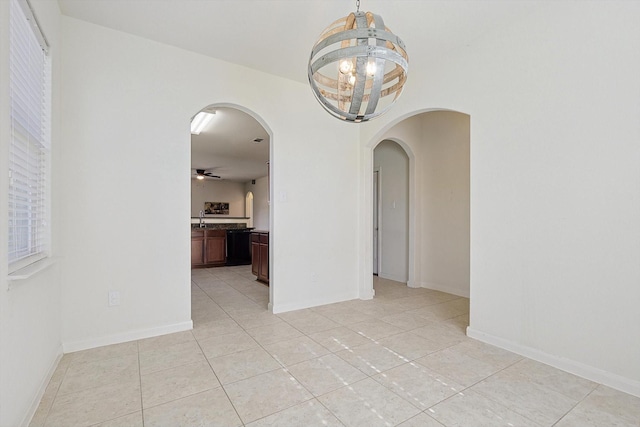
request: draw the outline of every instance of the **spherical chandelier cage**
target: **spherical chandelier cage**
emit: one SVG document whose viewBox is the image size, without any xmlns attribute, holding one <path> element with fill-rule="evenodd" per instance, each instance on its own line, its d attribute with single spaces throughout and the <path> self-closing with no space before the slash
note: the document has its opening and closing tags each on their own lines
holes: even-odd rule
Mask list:
<svg viewBox="0 0 640 427">
<path fill-rule="evenodd" d="M 385 26 L 382 18 L 376 14 L 358 11 L 336 21 L 325 29 L 312 50 L 308 66 L 308 78 L 315 97 L 326 110 L 335 117 L 350 122 L 363 122 L 374 118 L 386 112 L 400 95 L 407 78 L 408 64 L 408 57 L 404 43 Z"/>
</svg>

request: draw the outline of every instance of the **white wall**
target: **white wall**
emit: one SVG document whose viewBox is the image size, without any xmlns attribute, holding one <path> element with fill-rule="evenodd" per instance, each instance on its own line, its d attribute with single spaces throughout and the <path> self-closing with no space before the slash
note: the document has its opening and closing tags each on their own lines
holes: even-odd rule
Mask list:
<svg viewBox="0 0 640 427">
<path fill-rule="evenodd" d="M 191 179 L 191 217 L 198 217 L 200 211 L 204 209 L 204 202 L 229 202 L 229 217 L 245 217 L 245 200 L 244 183 L 226 181 L 204 180 Z"/>
<path fill-rule="evenodd" d="M 271 232 L 272 266 L 272 304 L 275 312 L 357 297 L 357 217 L 344 219 L 344 211 L 356 210 L 357 172 L 357 128 L 333 119 L 320 109 L 307 86 L 66 17 L 63 21 L 64 63 L 64 155 L 63 194 L 61 198 L 65 220 L 60 230 L 64 245 L 63 279 L 63 340 L 67 351 L 190 327 L 190 267 L 189 254 L 190 180 L 184 171 L 190 169 L 189 117 L 203 105 L 239 106 L 253 112 L 272 136 L 271 168 L 273 188 L 284 196 L 272 202 Z M 310 210 L 309 206 L 330 198 L 345 209 L 338 211 Z M 299 234 L 311 224 L 318 235 L 313 246 L 306 244 Z M 120 307 L 107 306 L 108 290 L 120 290 L 123 299 Z M 166 209 L 148 214 L 148 207 L 158 200 L 167 200 Z M 331 173 L 308 173 L 320 164 L 331 164 Z M 335 251 L 335 241 L 342 241 L 340 252 Z M 163 174 L 152 173 L 163 164 Z M 142 128 L 140 123 L 154 123 Z"/>
<path fill-rule="evenodd" d="M 268 177 L 267 176 L 256 179 L 254 184 L 247 182 L 244 189 L 245 194 L 250 191 L 253 193 L 253 228 L 260 230 L 269 230 L 269 215 L 268 192 Z"/>
<path fill-rule="evenodd" d="M 35 410 L 50 376 L 62 352 L 60 326 L 61 310 L 59 265 L 55 264 L 25 280 L 7 282 L 7 193 L 9 126 L 8 60 L 9 22 L 9 2 L 3 0 L 0 5 L 0 204 L 0 243 L 0 299 L 0 427 L 20 426 L 26 424 Z M 60 117 L 58 108 L 60 96 L 59 84 L 60 74 L 59 12 L 57 3 L 41 0 L 31 0 L 32 6 L 51 47 L 50 56 L 52 63 L 53 95 L 52 138 L 53 154 L 53 198 L 57 195 L 56 179 L 58 154 L 55 149 L 59 144 L 59 125 Z M 59 222 L 58 207 L 54 201 L 51 223 L 54 227 L 52 249 L 54 256 L 59 254 L 58 236 L 54 229 Z"/>
<path fill-rule="evenodd" d="M 380 265 L 378 275 L 383 278 L 404 282 L 408 281 L 408 266 L 409 208 L 409 159 L 403 148 L 393 141 L 385 140 L 376 146 L 374 153 L 374 167 L 379 169 L 379 243 Z"/>
<path fill-rule="evenodd" d="M 419 262 L 423 286 L 468 297 L 470 288 L 470 170 L 469 166 L 470 146 L 469 134 L 470 130 L 469 116 L 459 113 L 442 111 L 421 114 L 423 152 L 421 156 L 416 162 L 422 188 L 418 202 L 421 210 L 422 226 L 421 238 L 423 250 Z"/>
<path fill-rule="evenodd" d="M 635 394 L 640 395 L 640 323 L 640 154 L 640 78 L 640 2 L 605 2 L 552 2 L 535 15 L 489 34 L 435 62 L 413 55 L 411 72 L 405 93 L 387 117 L 362 126 L 362 161 L 365 166 L 361 178 L 368 176 L 371 148 L 390 126 L 413 112 L 436 108 L 448 108 L 471 115 L 471 335 Z M 361 225 L 361 239 L 366 239 L 369 232 L 368 218 Z M 365 182 L 360 212 L 365 212 L 367 191 Z"/>
</svg>

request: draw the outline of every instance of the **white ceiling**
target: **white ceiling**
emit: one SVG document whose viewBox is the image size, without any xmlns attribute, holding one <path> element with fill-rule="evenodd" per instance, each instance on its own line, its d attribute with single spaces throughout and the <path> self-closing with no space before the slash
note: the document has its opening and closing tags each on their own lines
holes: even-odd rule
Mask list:
<svg viewBox="0 0 640 427">
<path fill-rule="evenodd" d="M 312 46 L 324 28 L 337 19 L 355 11 L 355 1 L 347 0 L 58 0 L 63 14 L 103 26 L 122 31 L 301 82 L 307 82 L 307 63 Z M 419 57 L 428 61 L 435 60 L 449 51 L 468 44 L 493 28 L 510 24 L 544 4 L 544 1 L 510 0 L 361 0 L 361 10 L 374 12 L 382 16 L 386 25 L 405 42 L 410 59 Z M 243 113 L 236 115 L 229 111 L 214 120 L 211 130 L 193 138 L 192 168 L 226 167 L 215 171 L 225 179 L 246 180 L 255 178 L 256 173 L 250 172 L 251 165 L 263 164 L 266 160 L 259 156 L 268 155 L 267 144 L 249 149 L 243 144 L 258 131 L 255 121 Z"/>
<path fill-rule="evenodd" d="M 192 153 L 192 176 L 194 173 L 193 169 L 204 169 L 229 181 L 244 182 L 266 176 L 268 171 L 266 163 L 269 159 L 269 136 L 265 130 L 253 117 L 239 110 L 231 108 L 216 108 L 214 117 L 204 130 L 198 135 L 191 135 Z M 263 141 L 256 143 L 252 141 L 260 137 Z"/>
</svg>

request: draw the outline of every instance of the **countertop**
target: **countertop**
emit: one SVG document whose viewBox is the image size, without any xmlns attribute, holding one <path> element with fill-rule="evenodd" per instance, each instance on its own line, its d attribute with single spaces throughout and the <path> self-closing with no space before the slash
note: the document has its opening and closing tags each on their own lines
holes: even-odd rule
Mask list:
<svg viewBox="0 0 640 427">
<path fill-rule="evenodd" d="M 201 226 L 197 223 L 191 225 L 191 230 L 200 230 L 211 229 L 226 230 L 247 229 L 246 224 L 244 223 L 236 224 L 238 223 L 205 223 L 205 227 L 199 227 Z"/>
<path fill-rule="evenodd" d="M 221 219 L 225 220 L 229 219 L 233 219 L 246 220 L 251 219 L 247 217 L 232 217 L 224 215 L 219 215 L 205 214 L 204 218 L 207 219 L 214 219 L 212 220 Z M 197 220 L 200 218 L 196 216 L 197 217 L 191 217 L 191 219 L 193 219 Z"/>
</svg>

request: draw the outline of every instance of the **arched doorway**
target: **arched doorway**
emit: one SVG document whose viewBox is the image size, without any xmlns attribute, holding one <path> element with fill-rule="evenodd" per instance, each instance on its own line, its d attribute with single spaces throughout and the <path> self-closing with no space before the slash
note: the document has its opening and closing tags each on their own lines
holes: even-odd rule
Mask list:
<svg viewBox="0 0 640 427">
<path fill-rule="evenodd" d="M 246 193 L 245 200 L 245 217 L 247 217 L 247 225 L 249 228 L 253 228 L 253 218 L 254 214 L 253 205 L 253 197 L 254 199 L 253 193 L 250 191 Z"/>
<path fill-rule="evenodd" d="M 366 186 L 365 206 L 372 206 L 366 227 L 361 229 L 363 238 L 373 249 L 374 207 L 373 197 L 376 146 L 383 141 L 390 140 L 402 147 L 409 158 L 408 223 L 409 232 L 408 243 L 408 264 L 407 284 L 411 287 L 422 287 L 442 291 L 464 297 L 470 297 L 470 117 L 466 114 L 443 110 L 419 111 L 405 116 L 383 130 L 367 144 L 365 154 L 366 176 L 371 177 Z M 370 264 L 363 264 L 362 278 L 359 296 L 364 299 L 373 297 L 373 255 Z M 385 175 L 383 166 L 381 176 Z"/>
<path fill-rule="evenodd" d="M 195 133 L 192 128 L 191 147 L 191 174 L 192 178 L 191 223 L 204 222 L 207 229 L 211 228 L 227 230 L 227 242 L 231 241 L 229 234 L 230 228 L 235 234 L 240 230 L 254 228 L 258 222 L 264 230 L 272 229 L 273 220 L 272 211 L 268 202 L 270 190 L 269 165 L 273 147 L 273 136 L 270 129 L 258 114 L 242 106 L 231 104 L 212 104 L 205 107 L 192 117 L 192 124 L 200 113 L 204 112 L 209 114 L 209 122 Z M 264 305 L 265 309 L 272 306 L 274 279 L 270 277 L 270 285 L 266 291 Z M 251 277 L 251 261 L 249 257 L 247 277 Z M 273 261 L 270 250 L 267 265 L 272 265 Z M 270 236 L 269 245 L 273 244 L 273 236 Z M 250 241 L 246 239 L 232 239 L 236 241 Z M 209 205 L 213 210 L 206 210 Z"/>
<path fill-rule="evenodd" d="M 382 278 L 404 283 L 408 283 L 409 262 L 409 157 L 403 146 L 392 140 L 384 139 L 374 149 L 373 216 L 374 220 L 373 233 L 373 274 Z"/>
</svg>

